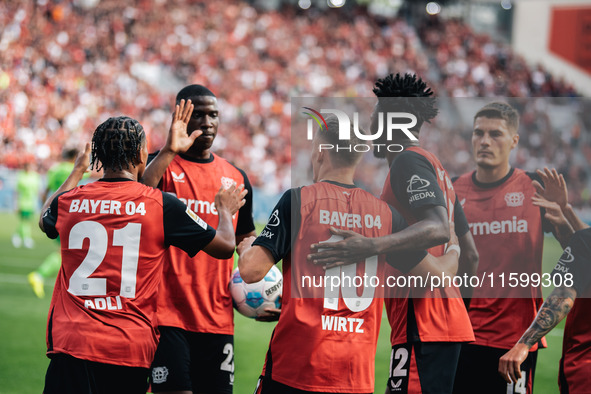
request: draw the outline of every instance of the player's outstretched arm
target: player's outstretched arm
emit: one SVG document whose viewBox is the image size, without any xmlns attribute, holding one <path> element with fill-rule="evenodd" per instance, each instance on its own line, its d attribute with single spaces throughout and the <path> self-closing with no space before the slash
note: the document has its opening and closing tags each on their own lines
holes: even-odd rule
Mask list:
<svg viewBox="0 0 591 394">
<path fill-rule="evenodd" d="M 537 170 L 537 173 L 540 177 L 543 183 L 543 185 L 535 180 L 532 182 L 537 192 L 538 196 L 555 203 L 559 206 L 562 212 L 574 230 L 575 231 L 581 230 L 589 227 L 577 216 L 573 209 L 571 204 L 568 203 L 568 191 L 566 183 L 562 174 L 559 174 L 555 168 L 551 169 L 551 170 L 545 167 L 544 170 Z"/>
<path fill-rule="evenodd" d="M 218 212 L 218 224 L 215 237 L 203 250 L 207 253 L 216 258 L 225 259 L 232 257 L 236 246 L 236 243 L 232 217 L 245 203 L 244 197 L 247 191 L 241 187 L 237 188 L 234 184 L 229 188 L 225 190 L 222 186 L 215 197 L 215 205 Z"/>
<path fill-rule="evenodd" d="M 190 134 L 187 131 L 187 126 L 193 112 L 194 106 L 190 100 L 182 100 L 175 107 L 173 114 L 168 136 L 165 145 L 147 167 L 140 182 L 148 186 L 157 187 L 168 166 L 177 154 L 184 152 L 190 148 L 197 137 L 202 134 L 202 130 L 196 130 Z"/>
<path fill-rule="evenodd" d="M 255 283 L 263 279 L 275 263 L 272 253 L 265 247 L 258 245 L 251 246 L 256 237 L 247 237 L 237 246 L 237 252 L 239 255 L 238 266 L 241 278 L 246 283 Z"/>
<path fill-rule="evenodd" d="M 53 193 L 50 197 L 46 199 L 43 205 L 39 222 L 39 226 L 42 231 L 45 232 L 43 221 L 43 215 L 50 205 L 54 198 L 62 193 L 70 190 L 76 187 L 77 185 L 82 179 L 87 171 L 90 164 L 90 159 L 91 147 L 90 143 L 86 143 L 84 150 L 80 153 L 78 155 L 75 161 L 74 167 L 68 177 L 56 192 Z"/>
<path fill-rule="evenodd" d="M 446 209 L 441 206 L 432 206 L 422 211 L 419 221 L 399 232 L 376 238 L 368 238 L 351 231 L 331 228 L 331 233 L 345 238 L 341 241 L 311 244 L 312 253 L 307 258 L 315 264 L 333 266 L 352 264 L 373 255 L 426 249 L 449 241 L 450 235 Z"/>
<path fill-rule="evenodd" d="M 450 239 L 446 251 L 442 256 L 436 257 L 428 253 L 423 260 L 415 267 L 410 272 L 411 275 L 418 275 L 427 278 L 427 276 L 440 276 L 444 275 L 449 276 L 455 276 L 459 268 L 460 250 L 459 241 L 454 229 L 454 224 L 450 223 Z"/>
<path fill-rule="evenodd" d="M 556 287 L 546 299 L 543 304 L 534 321 L 515 346 L 499 359 L 498 373 L 509 383 L 516 382 L 521 376 L 520 366 L 527 357 L 530 348 L 557 325 L 568 313 L 572 307 L 576 296 L 576 289 L 569 287 Z"/>
</svg>

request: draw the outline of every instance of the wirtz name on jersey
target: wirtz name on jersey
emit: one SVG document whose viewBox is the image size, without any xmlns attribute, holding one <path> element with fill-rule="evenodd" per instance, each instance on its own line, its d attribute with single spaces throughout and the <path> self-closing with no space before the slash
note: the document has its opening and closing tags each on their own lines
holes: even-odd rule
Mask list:
<svg viewBox="0 0 591 394">
<path fill-rule="evenodd" d="M 321 315 L 322 321 L 322 330 L 327 330 L 341 332 L 364 333 L 362 326 L 364 322 L 364 319 L 354 318 L 350 318 L 331 315 L 327 316 L 325 315 Z"/>
<path fill-rule="evenodd" d="M 523 219 L 517 220 L 517 216 L 513 216 L 511 220 L 496 221 L 486 222 L 481 222 L 469 223 L 469 226 L 472 231 L 473 235 L 487 235 L 494 234 L 517 233 L 528 233 L 528 222 Z"/>
</svg>

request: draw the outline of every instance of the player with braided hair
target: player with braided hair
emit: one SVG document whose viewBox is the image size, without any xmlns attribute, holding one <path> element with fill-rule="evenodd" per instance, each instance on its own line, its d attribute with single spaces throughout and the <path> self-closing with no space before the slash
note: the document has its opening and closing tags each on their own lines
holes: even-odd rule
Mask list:
<svg viewBox="0 0 591 394">
<path fill-rule="evenodd" d="M 235 245 L 232 217 L 244 203 L 244 194 L 235 188 L 220 191 L 215 198 L 220 220 L 216 232 L 175 197 L 137 182 L 144 173 L 148 156 L 145 132 L 137 121 L 127 117 L 115 117 L 107 120 L 96 129 L 92 141 L 92 155 L 90 144 L 86 144 L 84 153 L 78 156 L 71 174 L 53 196 L 46 201 L 39 224 L 50 239 L 60 236 L 62 260 L 51 302 L 47 327 L 47 355 L 51 359 L 46 375 L 44 393 L 76 393 L 83 394 L 130 393 L 143 394 L 147 391 L 149 368 L 157 346 L 158 336 L 156 316 L 158 286 L 162 280 L 165 250 L 172 244 L 192 256 L 201 250 L 220 258 L 232 257 Z M 175 110 L 167 144 L 164 150 L 176 152 L 189 147 L 198 135 L 188 136 L 186 128 L 194 105 L 183 100 Z M 87 168 L 91 155 L 93 167 L 104 169 L 103 179 L 75 188 Z M 153 173 L 162 167 L 157 165 L 149 169 Z M 164 159 L 156 158 L 156 164 Z"/>
<path fill-rule="evenodd" d="M 321 248 L 326 250 L 312 254 L 310 258 L 317 264 L 345 264 L 354 262 L 375 254 L 399 252 L 410 244 L 426 249 L 434 256 L 440 256 L 445 252 L 450 233 L 449 223 L 453 221 L 462 251 L 457 275 L 474 274 L 478 263 L 478 255 L 465 217 L 447 173 L 436 156 L 420 147 L 418 137 L 422 125 L 432 120 L 438 113 L 432 91 L 422 79 L 410 74 L 391 74 L 376 82 L 373 90 L 378 98 L 372 117 L 371 130 L 374 134 L 379 130 L 380 115 L 385 112 L 410 113 L 416 117 L 416 124 L 408 129 L 416 137 L 412 140 L 401 133 L 393 135 L 389 142 L 384 132 L 374 145 L 374 156 L 387 159 L 390 169 L 380 198 L 396 208 L 410 225 L 406 237 L 389 235 L 372 239 L 344 230 L 332 230 L 333 234 L 344 236 L 344 241 L 312 245 L 313 252 Z M 461 344 L 475 339 L 462 296 L 468 300 L 471 294 L 469 289 L 461 289 L 451 286 L 429 292 L 419 289 L 390 288 L 385 303 L 391 327 L 391 368 L 387 392 L 406 393 L 452 393 L 453 385 Z M 392 143 L 404 146 L 402 152 L 392 152 L 382 147 Z M 391 268 L 390 276 L 403 274 Z"/>
</svg>

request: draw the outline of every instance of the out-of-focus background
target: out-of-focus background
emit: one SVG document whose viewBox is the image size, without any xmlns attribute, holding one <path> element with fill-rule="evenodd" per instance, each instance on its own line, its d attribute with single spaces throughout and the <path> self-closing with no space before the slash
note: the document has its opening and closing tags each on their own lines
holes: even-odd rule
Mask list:
<svg viewBox="0 0 591 394">
<path fill-rule="evenodd" d="M 27 286 L 26 277 L 55 246 L 35 232 L 35 249 L 14 249 L 9 238 L 17 225 L 14 214 L 16 174 L 28 165 L 40 174 L 40 190 L 44 190 L 47 170 L 59 160 L 63 147 L 81 147 L 91 136 L 96 126 L 108 117 L 124 114 L 139 120 L 147 132 L 151 152 L 164 144 L 176 92 L 186 84 L 199 83 L 208 87 L 218 96 L 222 119 L 213 150 L 246 171 L 254 188 L 256 222 L 264 222 L 279 195 L 291 185 L 295 158 L 290 145 L 292 116 L 291 97 L 372 97 L 373 82 L 391 72 L 416 72 L 433 88 L 448 116 L 425 127 L 420 143 L 438 155 L 452 177 L 473 169 L 470 148 L 470 123 L 475 105 L 497 98 L 521 97 L 521 141 L 511 160 L 514 165 L 531 171 L 546 166 L 555 167 L 566 176 L 571 202 L 586 221 L 590 220 L 591 103 L 585 98 L 591 95 L 591 0 L 441 0 L 437 2 L 401 0 L 237 0 L 221 1 L 165 0 L 13 0 L 0 2 L 0 219 L 5 225 L 0 237 L 0 393 L 40 392 L 45 366 L 43 335 L 47 301 L 38 301 Z M 260 369 L 268 340 L 261 323 L 243 322 L 237 317 L 237 356 Z M 550 376 L 535 392 L 557 392 L 555 381 L 560 343 L 557 339 L 547 370 Z M 236 393 L 251 392 L 257 372 L 242 373 L 237 363 Z M 377 392 L 382 392 L 383 379 L 376 382 Z M 249 351 L 239 350 L 246 340 Z M 387 364 L 387 351 L 380 355 Z M 249 376 L 246 385 L 240 376 Z"/>
</svg>

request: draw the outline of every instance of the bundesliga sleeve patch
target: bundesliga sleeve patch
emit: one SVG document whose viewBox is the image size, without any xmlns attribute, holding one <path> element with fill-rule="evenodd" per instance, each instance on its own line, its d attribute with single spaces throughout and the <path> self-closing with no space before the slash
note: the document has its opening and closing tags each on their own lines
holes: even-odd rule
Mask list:
<svg viewBox="0 0 591 394">
<path fill-rule="evenodd" d="M 196 223 L 205 230 L 207 229 L 207 223 L 203 220 L 196 214 L 190 209 L 187 206 L 186 212 L 193 220 Z"/>
</svg>

